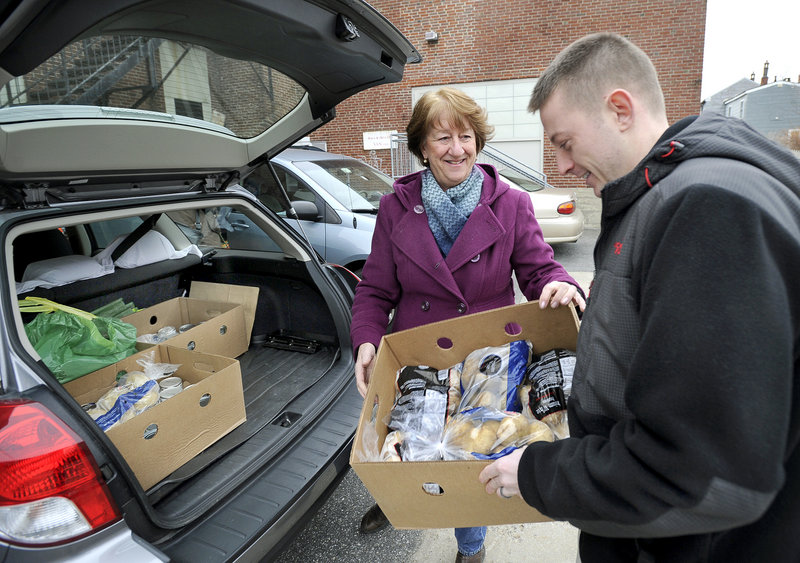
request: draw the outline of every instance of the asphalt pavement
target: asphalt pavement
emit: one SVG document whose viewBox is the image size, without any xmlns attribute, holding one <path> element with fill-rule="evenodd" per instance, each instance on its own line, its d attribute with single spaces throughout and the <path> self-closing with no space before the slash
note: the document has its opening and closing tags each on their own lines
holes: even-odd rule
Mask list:
<svg viewBox="0 0 800 563">
<path fill-rule="evenodd" d="M 282 563 L 385 563 L 400 562 L 423 563 L 448 563 L 455 560 L 457 548 L 452 529 L 398 530 L 390 526 L 370 535 L 360 535 L 358 528 L 361 517 L 373 504 L 373 499 L 356 474 L 350 468 L 343 480 L 309 523 L 275 561 Z M 493 526 L 488 529 L 485 545 L 487 549 L 486 563 L 575 563 L 577 555 L 578 530 L 566 522 L 547 522 L 541 523 Z M 588 228 L 577 243 L 555 245 L 554 250 L 555 256 L 587 293 L 593 274 L 593 248 L 600 230 Z"/>
</svg>

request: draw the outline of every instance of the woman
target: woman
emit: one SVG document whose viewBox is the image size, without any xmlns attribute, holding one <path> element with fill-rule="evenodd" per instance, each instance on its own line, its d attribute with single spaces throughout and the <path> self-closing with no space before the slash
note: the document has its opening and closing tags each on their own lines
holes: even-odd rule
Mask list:
<svg viewBox="0 0 800 563">
<path fill-rule="evenodd" d="M 539 299 L 541 308 L 564 306 L 574 301 L 582 310 L 586 304 L 577 282 L 554 260 L 552 248 L 544 241 L 528 195 L 501 182 L 494 166 L 474 163 L 492 132 L 484 110 L 460 90 L 447 87 L 424 94 L 415 106 L 407 130 L 409 149 L 425 168 L 395 181 L 395 192 L 382 197 L 372 242 L 372 251 L 363 268 L 363 277 L 356 289 L 351 334 L 356 360 L 356 375 L 359 392 L 365 397 L 378 345 L 389 324 L 391 310 L 395 310 L 392 331 L 408 329 L 433 322 L 514 304 L 513 271 L 522 292 L 530 300 Z M 455 529 L 458 549 L 457 561 L 484 561 L 485 527 Z M 388 523 L 377 504 L 366 513 L 361 523 L 362 534 L 378 530 Z"/>
</svg>

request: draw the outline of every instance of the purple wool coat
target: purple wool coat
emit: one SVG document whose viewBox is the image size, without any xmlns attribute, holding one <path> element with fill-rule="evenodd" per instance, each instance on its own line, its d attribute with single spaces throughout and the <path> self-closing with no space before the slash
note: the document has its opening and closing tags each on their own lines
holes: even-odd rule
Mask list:
<svg viewBox="0 0 800 563">
<path fill-rule="evenodd" d="M 352 311 L 351 338 L 355 354 L 361 344 L 369 342 L 378 347 L 382 335 L 386 333 L 391 310 L 396 309 L 392 328 L 395 332 L 446 319 L 514 304 L 512 270 L 516 275 L 521 290 L 528 300 L 537 300 L 546 283 L 563 280 L 579 288 L 577 283 L 554 258 L 552 249 L 544 240 L 528 194 L 511 188 L 499 179 L 496 169 L 492 165 L 478 164 L 484 178 L 480 200 L 446 258 L 442 256 L 428 224 L 421 197 L 421 171 L 399 178 L 394 184 L 394 193 L 383 196 L 380 203 L 370 254 L 363 268 L 362 279 L 357 286 Z"/>
</svg>

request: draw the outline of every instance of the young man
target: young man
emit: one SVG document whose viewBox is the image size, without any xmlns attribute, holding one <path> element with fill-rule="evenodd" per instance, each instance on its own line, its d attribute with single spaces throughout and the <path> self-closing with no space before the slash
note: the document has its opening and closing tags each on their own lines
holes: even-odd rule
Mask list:
<svg viewBox="0 0 800 563">
<path fill-rule="evenodd" d="M 737 120 L 713 114 L 690 117 L 669 126 L 655 69 L 645 53 L 621 36 L 603 33 L 586 36 L 566 48 L 543 73 L 533 92 L 528 110 L 539 111 L 546 134 L 555 146 L 559 172 L 582 177 L 602 200 L 602 226 L 595 250 L 596 274 L 581 325 L 569 412 L 570 438 L 552 443 L 535 443 L 488 466 L 479 476 L 489 494 L 521 494 L 525 501 L 553 519 L 568 520 L 581 529 L 580 556 L 583 563 L 622 561 L 800 561 L 800 227 L 800 160 Z"/>
</svg>

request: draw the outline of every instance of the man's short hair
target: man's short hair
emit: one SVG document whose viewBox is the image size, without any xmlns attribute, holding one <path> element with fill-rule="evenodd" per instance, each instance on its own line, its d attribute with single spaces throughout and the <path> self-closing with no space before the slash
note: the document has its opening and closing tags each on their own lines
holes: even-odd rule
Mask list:
<svg viewBox="0 0 800 563">
<path fill-rule="evenodd" d="M 596 94 L 620 87 L 638 96 L 652 113 L 656 115 L 665 113 L 664 97 L 654 65 L 644 51 L 622 36 L 614 33 L 597 33 L 585 36 L 565 48 L 544 71 L 535 85 L 528 107 L 531 113 L 537 112 L 560 85 L 568 100 L 584 110 L 592 109 L 600 100 Z"/>
</svg>

